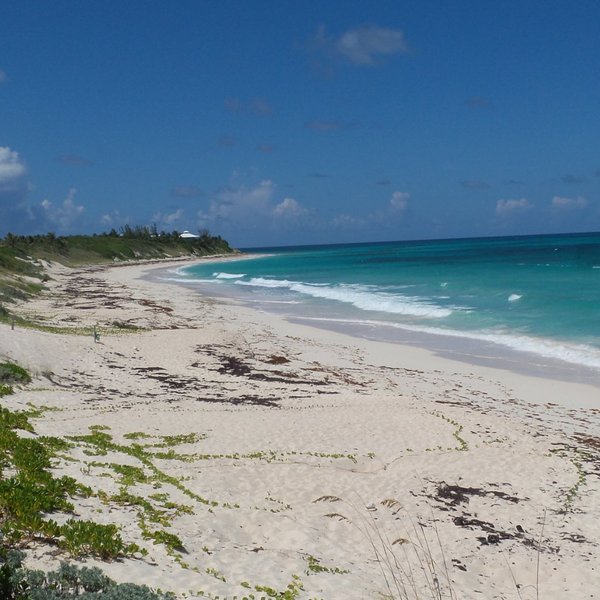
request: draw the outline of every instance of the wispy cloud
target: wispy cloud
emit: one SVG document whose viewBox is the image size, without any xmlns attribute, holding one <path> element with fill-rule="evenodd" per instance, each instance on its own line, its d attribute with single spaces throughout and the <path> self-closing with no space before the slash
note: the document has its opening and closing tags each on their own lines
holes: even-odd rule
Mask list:
<svg viewBox="0 0 600 600">
<path fill-rule="evenodd" d="M 278 218 L 289 219 L 295 219 L 308 213 L 308 210 L 302 206 L 295 198 L 285 197 L 278 205 L 277 203 L 273 210 L 273 215 Z"/>
<path fill-rule="evenodd" d="M 226 148 L 235 146 L 237 143 L 237 138 L 234 136 L 227 134 L 226 134 L 219 137 L 218 142 L 219 146 L 224 147 Z"/>
<path fill-rule="evenodd" d="M 197 198 L 203 196 L 204 192 L 198 187 L 194 185 L 182 185 L 171 188 L 170 193 L 171 197 L 182 198 Z"/>
<path fill-rule="evenodd" d="M 251 112 L 257 115 L 264 116 L 268 116 L 273 113 L 273 109 L 271 105 L 265 100 L 261 98 L 256 98 L 251 101 L 250 108 Z"/>
<path fill-rule="evenodd" d="M 57 161 L 65 165 L 79 167 L 84 166 L 88 166 L 93 165 L 93 162 L 87 159 L 77 155 L 69 154 L 64 154 L 66 155 L 61 155 L 56 158 Z"/>
<path fill-rule="evenodd" d="M 40 205 L 43 210 L 43 215 L 48 222 L 58 226 L 63 231 L 68 230 L 75 223 L 76 223 L 83 214 L 85 210 L 84 206 L 76 204 L 74 200 L 77 190 L 71 187 L 64 201 L 60 204 L 56 206 L 47 199 L 43 200 Z"/>
<path fill-rule="evenodd" d="M 262 153 L 268 154 L 273 153 L 274 149 L 274 146 L 270 144 L 262 144 L 258 146 L 257 145 L 257 150 Z"/>
<path fill-rule="evenodd" d="M 157 226 L 158 229 L 167 229 L 171 228 L 178 223 L 182 222 L 184 215 L 184 210 L 181 208 L 176 208 L 173 212 L 169 213 L 158 212 L 153 215 L 152 220 Z"/>
<path fill-rule="evenodd" d="M 26 176 L 27 170 L 18 153 L 9 147 L 0 147 L 0 235 L 7 233 L 9 229 L 17 233 L 23 224 L 24 230 L 33 218 L 33 213 L 26 204 L 28 185 Z"/>
<path fill-rule="evenodd" d="M 320 26 L 315 35 L 309 42 L 309 47 L 314 53 L 318 53 L 331 59 L 337 59 L 354 66 L 369 67 L 377 65 L 383 57 L 410 54 L 411 50 L 406 40 L 403 30 L 382 27 L 375 25 L 367 25 L 361 27 L 350 29 L 337 36 L 328 35 L 324 26 Z"/>
<path fill-rule="evenodd" d="M 468 189 L 473 190 L 485 190 L 490 188 L 490 185 L 486 182 L 481 180 L 477 180 L 464 180 L 460 182 L 461 186 Z"/>
<path fill-rule="evenodd" d="M 380 227 L 382 226 L 396 224 L 405 218 L 405 214 L 409 208 L 411 194 L 407 192 L 395 191 L 392 194 L 387 204 L 384 208 L 374 211 L 362 216 L 343 213 L 336 216 L 331 219 L 331 226 L 344 230 L 360 230 L 375 226 Z"/>
<path fill-rule="evenodd" d="M 476 95 L 470 97 L 465 101 L 468 107 L 475 109 L 487 109 L 492 107 L 492 103 L 491 100 L 485 97 Z"/>
<path fill-rule="evenodd" d="M 197 216 L 197 224 L 199 228 L 206 227 L 210 229 L 223 228 L 236 232 L 268 227 L 277 228 L 282 226 L 289 227 L 303 218 L 309 216 L 310 212 L 296 199 L 289 197 L 285 197 L 278 201 L 276 197 L 276 191 L 277 187 L 273 181 L 266 179 L 254 185 L 237 184 L 226 187 L 215 194 L 211 200 L 207 209 L 198 211 Z"/>
<path fill-rule="evenodd" d="M 560 178 L 563 183 L 576 185 L 579 184 L 583 183 L 587 180 L 585 176 L 578 175 L 568 174 Z"/>
<path fill-rule="evenodd" d="M 533 208 L 533 204 L 526 198 L 522 198 L 518 199 L 502 199 L 497 201 L 496 208 L 496 212 L 499 216 L 504 217 L 517 213 L 523 212 Z"/>
<path fill-rule="evenodd" d="M 121 215 L 120 211 L 114 210 L 109 213 L 103 214 L 100 219 L 100 224 L 105 227 L 116 228 L 131 222 L 131 217 Z"/>
<path fill-rule="evenodd" d="M 363 228 L 367 223 L 366 219 L 344 213 L 337 215 L 331 219 L 331 226 L 337 229 L 344 230 L 358 230 Z"/>
<path fill-rule="evenodd" d="M 390 201 L 390 210 L 395 213 L 403 212 L 407 209 L 410 197 L 410 193 L 397 191 L 392 194 Z"/>
<path fill-rule="evenodd" d="M 6 81 L 7 80 L 7 76 L 6 72 L 2 69 L 0 69 L 0 84 Z"/>
<path fill-rule="evenodd" d="M 244 101 L 239 98 L 233 97 L 229 97 L 224 100 L 224 107 L 228 112 L 235 113 L 246 113 L 261 116 L 269 116 L 273 114 L 273 109 L 269 102 L 262 98 L 254 98 L 249 101 Z"/>
<path fill-rule="evenodd" d="M 23 186 L 26 169 L 25 165 L 20 158 L 18 152 L 14 151 L 9 147 L 0 147 L 0 192 L 12 191 Z"/>
<path fill-rule="evenodd" d="M 579 196 L 574 198 L 570 197 L 554 196 L 552 199 L 552 207 L 559 209 L 578 209 L 585 208 L 588 203 L 586 198 Z"/>
<path fill-rule="evenodd" d="M 17 152 L 8 147 L 0 147 L 0 232 L 9 227 L 16 232 L 28 232 L 47 231 L 51 229 L 66 233 L 72 230 L 73 226 L 79 224 L 85 210 L 84 206 L 75 202 L 76 188 L 70 188 L 66 197 L 62 202 L 55 204 L 47 198 L 34 204 L 28 202 L 27 196 L 33 189 L 31 185 L 27 180 L 27 168 Z"/>
</svg>

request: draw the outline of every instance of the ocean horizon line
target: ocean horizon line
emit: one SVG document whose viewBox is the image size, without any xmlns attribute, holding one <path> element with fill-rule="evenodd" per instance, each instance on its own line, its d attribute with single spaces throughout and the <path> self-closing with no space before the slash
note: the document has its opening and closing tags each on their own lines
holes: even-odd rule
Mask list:
<svg viewBox="0 0 600 600">
<path fill-rule="evenodd" d="M 435 237 L 372 241 L 362 241 L 300 244 L 247 246 L 235 247 L 240 253 L 252 253 L 261 251 L 289 249 L 291 250 L 307 248 L 326 248 L 340 246 L 386 245 L 408 243 L 454 242 L 459 241 L 500 240 L 522 239 L 531 238 L 570 237 L 581 237 L 593 235 L 600 235 L 600 231 L 582 231 L 578 232 L 527 233 L 523 234 L 491 235 L 471 236 L 471 235 L 452 237 Z"/>
</svg>

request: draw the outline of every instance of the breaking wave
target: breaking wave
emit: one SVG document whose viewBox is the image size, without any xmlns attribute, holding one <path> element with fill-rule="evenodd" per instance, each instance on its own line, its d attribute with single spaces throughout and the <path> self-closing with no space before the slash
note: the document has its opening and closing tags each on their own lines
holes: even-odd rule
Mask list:
<svg viewBox="0 0 600 600">
<path fill-rule="evenodd" d="M 332 300 L 352 305 L 357 308 L 368 311 L 376 311 L 413 317 L 441 319 L 449 316 L 453 313 L 453 309 L 439 306 L 425 299 L 406 296 L 395 293 L 378 291 L 372 286 L 342 284 L 336 285 L 307 283 L 285 280 L 277 280 L 258 277 L 246 281 L 241 279 L 236 281 L 237 285 L 249 286 L 261 288 L 271 288 L 284 289 L 315 298 Z"/>
</svg>

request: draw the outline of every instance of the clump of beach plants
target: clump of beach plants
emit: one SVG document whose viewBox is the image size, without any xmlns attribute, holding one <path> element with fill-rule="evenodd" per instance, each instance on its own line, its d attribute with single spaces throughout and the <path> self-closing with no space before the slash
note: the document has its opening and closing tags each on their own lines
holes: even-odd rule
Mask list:
<svg viewBox="0 0 600 600">
<path fill-rule="evenodd" d="M 175 595 L 152 590 L 146 586 L 128 583 L 118 584 L 109 578 L 98 568 L 79 567 L 62 562 L 56 571 L 46 572 L 24 568 L 23 563 L 24 554 L 20 551 L 3 549 L 0 553 L 0 597 L 4 600 L 67 600 L 78 598 L 92 600 L 172 600 Z"/>
<path fill-rule="evenodd" d="M 136 545 L 124 543 L 115 525 L 103 525 L 88 521 L 70 519 L 61 525 L 49 516 L 55 513 L 73 513 L 74 509 L 71 498 L 91 495 L 92 491 L 69 476 L 55 477 L 51 470 L 51 462 L 57 450 L 65 448 L 64 441 L 50 437 L 20 437 L 19 430 L 35 433 L 26 412 L 16 412 L 0 406 L 0 471 L 3 475 L 0 481 L 0 533 L 4 547 L 24 547 L 35 541 L 47 543 L 61 547 L 74 556 L 93 555 L 105 560 L 130 555 L 142 550 Z"/>
<path fill-rule="evenodd" d="M 16 364 L 9 362 L 0 363 L 0 384 L 26 384 L 31 382 L 31 377 L 27 371 L 22 367 Z"/>
</svg>

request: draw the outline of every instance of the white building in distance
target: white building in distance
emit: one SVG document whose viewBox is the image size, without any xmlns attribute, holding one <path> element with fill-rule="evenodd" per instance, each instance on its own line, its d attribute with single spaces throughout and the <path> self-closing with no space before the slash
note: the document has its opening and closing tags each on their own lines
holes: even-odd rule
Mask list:
<svg viewBox="0 0 600 600">
<path fill-rule="evenodd" d="M 196 239 L 200 237 L 201 236 L 193 234 L 186 230 L 180 234 L 180 238 L 187 239 Z"/>
</svg>

